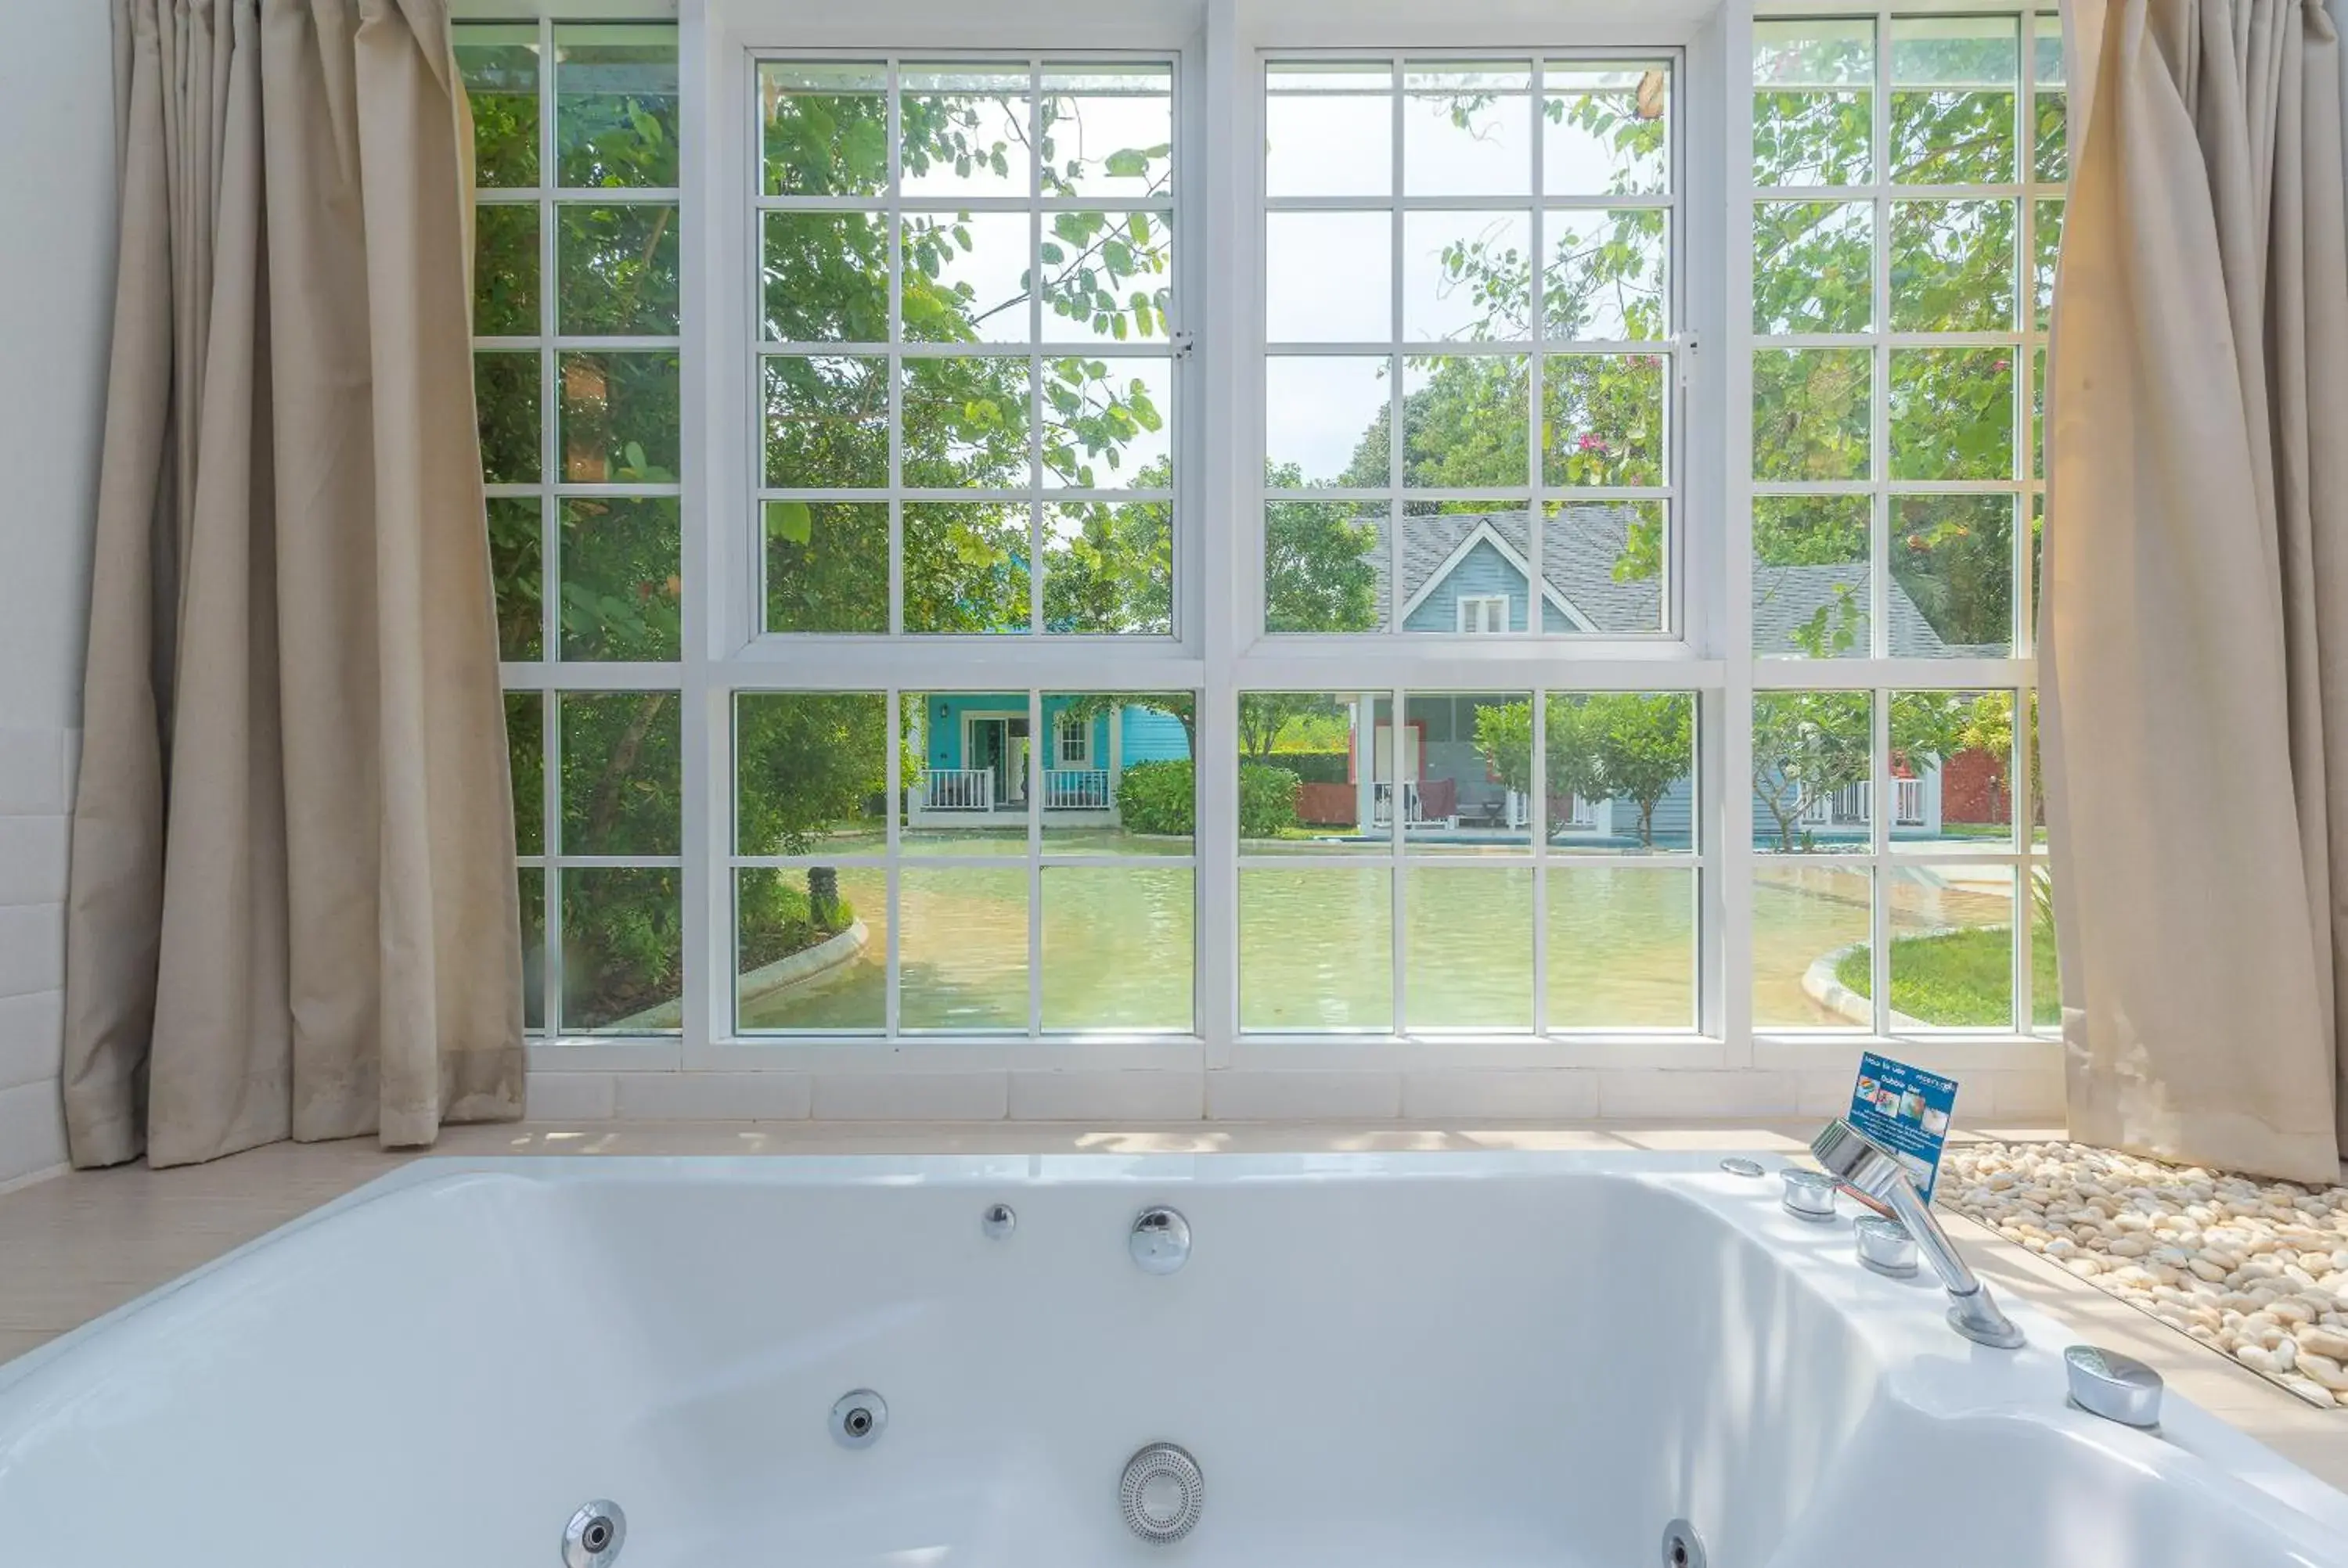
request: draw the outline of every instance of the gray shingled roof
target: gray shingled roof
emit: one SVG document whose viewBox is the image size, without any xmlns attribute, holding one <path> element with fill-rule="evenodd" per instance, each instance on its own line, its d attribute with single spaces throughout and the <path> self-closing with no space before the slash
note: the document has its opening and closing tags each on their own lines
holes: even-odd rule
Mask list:
<svg viewBox="0 0 2348 1568">
<path fill-rule="evenodd" d="M 1653 579 L 1617 582 L 1612 572 L 1636 514 L 1628 507 L 1593 505 L 1563 508 L 1547 518 L 1542 542 L 1542 574 L 1553 589 L 1603 633 L 1654 631 L 1660 623 L 1659 584 Z M 1867 647 L 1867 565 L 1756 567 L 1753 602 L 1756 649 L 1792 649 L 1789 632 L 1847 592 L 1856 608 L 1855 647 Z M 1485 523 L 1520 557 L 1529 553 L 1526 513 L 1505 511 L 1414 514 L 1406 518 L 1403 543 L 1403 589 L 1396 606 L 1409 602 L 1478 526 Z M 1890 653 L 1893 657 L 2004 656 L 2006 649 L 1947 644 L 1896 579 L 1890 584 Z M 1380 526 L 1381 544 L 1367 556 L 1384 596 L 1392 567 Z"/>
</svg>

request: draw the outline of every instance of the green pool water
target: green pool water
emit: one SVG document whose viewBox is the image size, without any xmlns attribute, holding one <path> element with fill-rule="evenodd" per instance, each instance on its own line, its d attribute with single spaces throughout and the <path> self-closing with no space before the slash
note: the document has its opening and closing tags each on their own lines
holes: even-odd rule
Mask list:
<svg viewBox="0 0 2348 1568">
<path fill-rule="evenodd" d="M 1252 1030 L 1388 1031 L 1395 1027 L 1394 877 L 1387 866 L 1321 859 L 1241 872 L 1239 933 L 1242 1027 Z M 1040 996 L 1046 1030 L 1188 1030 L 1192 1027 L 1193 874 L 1188 866 L 1150 866 L 1146 858 L 1112 867 L 1045 866 L 1041 874 Z M 1694 872 L 1554 862 L 1550 872 L 1544 935 L 1551 1028 L 1691 1029 L 1694 1022 L 1698 941 Z M 1534 887 L 1530 870 L 1461 863 L 1408 866 L 1403 876 L 1404 1026 L 1414 1030 L 1530 1029 L 1533 1020 Z M 940 1030 L 1025 1030 L 1029 1010 L 1029 878 L 1022 867 L 907 866 L 900 874 L 901 1028 Z M 1860 872 L 1765 860 L 1754 886 L 1755 1017 L 1762 1028 L 1846 1024 L 1804 994 L 1801 977 L 1816 958 L 1869 937 L 1869 879 Z M 841 887 L 868 929 L 861 952 L 817 980 L 769 990 L 746 985 L 738 1022 L 745 1031 L 878 1030 L 884 1022 L 887 899 L 879 868 L 841 868 Z M 1894 933 L 2011 923 L 2012 894 L 1899 870 L 1886 876 Z M 1081 853 L 1185 850 L 1105 834 L 1056 840 L 1050 847 Z"/>
</svg>

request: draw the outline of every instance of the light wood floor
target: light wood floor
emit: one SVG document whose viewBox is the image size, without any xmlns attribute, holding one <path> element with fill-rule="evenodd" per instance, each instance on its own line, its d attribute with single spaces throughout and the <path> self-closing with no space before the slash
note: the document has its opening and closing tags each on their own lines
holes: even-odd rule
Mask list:
<svg viewBox="0 0 2348 1568">
<path fill-rule="evenodd" d="M 381 1151 L 364 1140 L 328 1144 L 276 1144 L 203 1165 L 155 1173 L 139 1165 L 58 1176 L 0 1196 L 0 1362 L 23 1353 L 416 1157 Z M 1815 1123 L 1599 1124 L 1482 1129 L 1249 1125 L 1097 1130 L 992 1124 L 697 1123 L 528 1124 L 450 1128 L 435 1153 L 471 1154 L 749 1154 L 1303 1152 L 1509 1149 L 1801 1149 Z M 2319 1411 L 2227 1358 L 1953 1214 L 1946 1222 L 1976 1268 L 1997 1287 L 2059 1317 L 2083 1337 L 2139 1357 L 2161 1370 L 2172 1388 L 2335 1486 L 2348 1491 L 2348 1410 Z M 2010 1138 L 2050 1135 L 2035 1129 L 1994 1129 L 1976 1134 Z"/>
</svg>

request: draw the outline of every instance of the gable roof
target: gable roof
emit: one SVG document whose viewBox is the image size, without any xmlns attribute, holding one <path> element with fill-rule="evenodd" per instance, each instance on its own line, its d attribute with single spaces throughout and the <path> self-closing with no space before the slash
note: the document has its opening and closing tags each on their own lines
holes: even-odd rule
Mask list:
<svg viewBox="0 0 2348 1568">
<path fill-rule="evenodd" d="M 1541 571 L 1548 601 L 1574 624 L 1602 633 L 1653 632 L 1661 626 L 1660 583 L 1653 578 L 1618 582 L 1613 574 L 1637 516 L 1630 506 L 1596 504 L 1561 507 L 1544 519 Z M 1520 510 L 1410 514 L 1405 524 L 1400 603 L 1406 614 L 1432 593 L 1471 556 L 1479 538 L 1491 543 L 1522 579 L 1529 544 L 1526 514 Z M 1860 648 L 1868 641 L 1868 566 L 1864 562 L 1815 566 L 1756 566 L 1752 590 L 1756 648 L 1792 650 L 1791 631 L 1810 620 L 1821 607 L 1848 604 L 1856 611 L 1850 627 Z M 1947 643 L 1896 578 L 1888 585 L 1889 652 L 1891 657 L 2007 656 L 2006 647 Z M 1393 564 L 1382 539 L 1366 558 L 1385 594 Z"/>
</svg>

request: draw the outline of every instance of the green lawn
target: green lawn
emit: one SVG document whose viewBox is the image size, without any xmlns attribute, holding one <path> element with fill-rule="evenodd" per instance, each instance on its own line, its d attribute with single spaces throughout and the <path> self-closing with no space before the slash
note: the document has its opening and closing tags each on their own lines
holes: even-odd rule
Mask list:
<svg viewBox="0 0 2348 1568">
<path fill-rule="evenodd" d="M 2005 927 L 1963 929 L 1895 938 L 1891 946 L 1892 1009 L 1925 1023 L 1943 1027 L 2005 1028 L 2009 1025 L 2012 997 L 2011 932 Z M 2055 957 L 2051 934 L 2041 930 L 2032 944 L 2032 987 L 2034 1023 L 2047 1026 L 2060 1021 Z M 1870 956 L 1863 944 L 1848 952 L 1837 966 L 1837 979 L 1862 998 L 1870 994 Z"/>
</svg>

